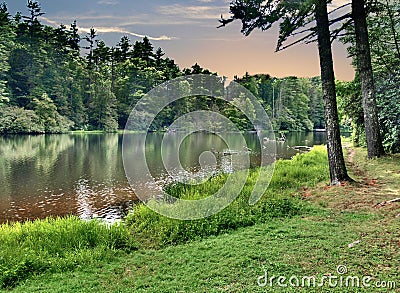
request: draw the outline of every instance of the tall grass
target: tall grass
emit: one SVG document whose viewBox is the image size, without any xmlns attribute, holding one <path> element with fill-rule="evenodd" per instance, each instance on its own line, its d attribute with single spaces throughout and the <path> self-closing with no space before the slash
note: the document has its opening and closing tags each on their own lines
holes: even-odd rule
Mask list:
<svg viewBox="0 0 400 293">
<path fill-rule="evenodd" d="M 83 265 L 89 265 L 112 257 L 116 250 L 129 250 L 137 248 L 127 229 L 122 225 L 107 226 L 97 221 L 83 221 L 75 217 L 54 219 L 38 220 L 31 222 L 8 224 L 0 225 L 0 287 L 4 288 L 11 287 L 32 275 L 48 271 L 55 272 L 70 270 Z"/>
<path fill-rule="evenodd" d="M 295 156 L 292 160 L 280 160 L 276 163 L 274 175 L 266 192 L 260 201 L 254 207 L 247 204 L 258 175 L 259 170 L 250 170 L 246 183 L 236 200 L 225 209 L 215 215 L 199 220 L 185 221 L 167 218 L 156 213 L 143 204 L 136 205 L 133 210 L 126 218 L 126 224 L 138 240 L 146 245 L 161 246 L 171 244 L 177 244 L 206 236 L 220 234 L 230 230 L 252 225 L 256 223 L 265 222 L 272 218 L 281 217 L 290 217 L 300 213 L 304 205 L 298 195 L 299 188 L 313 186 L 317 183 L 328 179 L 329 172 L 325 147 L 314 147 L 311 152 Z M 226 180 L 228 175 L 219 175 L 200 185 L 173 184 L 166 189 L 169 194 L 178 198 L 191 199 L 197 199 L 209 196 L 222 187 Z M 233 184 L 232 189 L 238 188 Z"/>
</svg>

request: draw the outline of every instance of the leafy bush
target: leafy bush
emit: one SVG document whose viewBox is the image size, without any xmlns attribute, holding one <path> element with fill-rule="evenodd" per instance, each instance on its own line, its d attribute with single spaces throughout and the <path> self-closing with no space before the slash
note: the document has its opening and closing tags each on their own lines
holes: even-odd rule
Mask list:
<svg viewBox="0 0 400 293">
<path fill-rule="evenodd" d="M 8 133 L 12 134 L 21 133 L 44 133 L 45 131 L 44 126 L 40 122 L 39 118 L 34 111 L 12 106 L 6 106 L 4 107 L 0 107 L 0 133 Z"/>
<path fill-rule="evenodd" d="M 0 107 L 0 133 L 16 134 L 40 133 L 64 133 L 71 129 L 73 123 L 67 118 L 61 115 L 56 111 L 56 107 L 50 98 L 45 93 L 41 99 L 34 98 L 32 104 L 33 110 L 28 110 L 14 106 L 6 106 Z"/>
</svg>

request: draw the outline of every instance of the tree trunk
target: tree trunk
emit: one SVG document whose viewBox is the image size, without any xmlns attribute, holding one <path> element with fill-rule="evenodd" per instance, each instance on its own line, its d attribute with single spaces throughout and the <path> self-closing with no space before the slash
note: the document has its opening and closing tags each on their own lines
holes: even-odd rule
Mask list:
<svg viewBox="0 0 400 293">
<path fill-rule="evenodd" d="M 354 21 L 356 45 L 356 51 L 357 67 L 361 82 L 362 98 L 363 110 L 368 153 L 368 158 L 384 156 L 384 152 L 378 119 L 378 113 L 376 104 L 374 82 L 372 69 L 369 43 L 365 9 L 363 0 L 352 0 L 352 16 Z"/>
<path fill-rule="evenodd" d="M 317 25 L 318 45 L 320 60 L 321 76 L 324 102 L 325 118 L 327 141 L 328 158 L 330 171 L 331 185 L 338 185 L 343 181 L 352 181 L 347 172 L 343 155 L 340 132 L 336 96 L 332 53 L 331 48 L 329 25 L 329 21 L 327 11 L 327 4 L 326 0 L 316 0 L 315 15 Z"/>
</svg>

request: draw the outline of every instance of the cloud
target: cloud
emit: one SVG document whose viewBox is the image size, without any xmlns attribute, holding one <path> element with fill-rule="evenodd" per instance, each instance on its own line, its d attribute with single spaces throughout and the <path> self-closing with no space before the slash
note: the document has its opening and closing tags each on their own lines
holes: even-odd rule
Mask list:
<svg viewBox="0 0 400 293">
<path fill-rule="evenodd" d="M 51 20 L 44 17 L 40 17 L 48 23 L 54 26 L 57 26 L 61 23 L 66 24 L 70 24 L 76 19 L 78 23 L 84 26 L 90 26 L 98 24 L 102 26 L 108 27 L 108 26 L 112 27 L 116 26 L 120 27 L 124 27 L 136 25 L 157 26 L 182 25 L 199 24 L 199 20 L 191 19 L 172 18 L 169 16 L 160 17 L 162 16 L 156 16 L 149 14 L 138 14 L 133 16 L 117 15 L 58 15 L 54 17 L 58 20 L 57 21 Z"/>
<path fill-rule="evenodd" d="M 118 27 L 94 27 L 95 31 L 99 33 L 117 33 L 129 35 L 140 38 L 144 38 L 146 35 L 140 34 Z M 178 38 L 164 35 L 158 37 L 150 36 L 147 35 L 147 37 L 149 40 L 160 41 L 167 41 L 176 39 Z M 41 19 L 53 26 L 58 26 L 59 24 L 55 21 L 42 16 Z M 78 26 L 79 31 L 85 33 L 89 33 L 91 28 L 82 27 Z"/>
<path fill-rule="evenodd" d="M 97 4 L 102 5 L 115 5 L 119 4 L 119 1 L 117 0 L 101 0 L 97 2 Z"/>
<path fill-rule="evenodd" d="M 129 31 L 118 27 L 95 27 L 97 28 L 93 28 L 99 33 L 118 33 L 125 34 L 141 38 L 147 37 L 149 40 L 160 41 L 167 41 L 177 39 L 176 37 L 172 37 L 164 35 L 157 37 L 148 36 L 132 32 Z M 89 33 L 91 28 L 89 28 L 79 27 L 79 31 Z"/>
<path fill-rule="evenodd" d="M 159 6 L 157 9 L 158 13 L 164 15 L 173 16 L 181 18 L 200 19 L 218 19 L 222 11 L 228 11 L 228 7 L 210 6 L 187 6 L 179 4 L 174 4 L 170 5 Z"/>
<path fill-rule="evenodd" d="M 53 20 L 51 20 L 43 16 L 41 16 L 40 19 L 44 20 L 44 21 L 53 26 L 58 26 L 61 25 L 57 22 Z"/>
</svg>

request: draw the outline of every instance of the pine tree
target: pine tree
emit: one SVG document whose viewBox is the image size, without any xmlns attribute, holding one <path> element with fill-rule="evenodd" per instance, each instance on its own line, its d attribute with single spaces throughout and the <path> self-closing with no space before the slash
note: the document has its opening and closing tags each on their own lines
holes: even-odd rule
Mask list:
<svg viewBox="0 0 400 293">
<path fill-rule="evenodd" d="M 80 50 L 80 42 L 81 38 L 78 32 L 77 23 L 75 19 L 74 21 L 70 26 L 69 32 L 68 35 L 68 46 L 70 49 L 73 56 L 75 57 L 79 56 Z"/>
<path fill-rule="evenodd" d="M 350 180 L 345 166 L 341 144 L 335 92 L 333 65 L 331 49 L 331 34 L 329 29 L 329 25 L 340 20 L 329 21 L 327 11 L 327 0 L 283 1 L 260 1 L 256 0 L 252 1 L 242 1 L 236 0 L 231 3 L 230 7 L 230 11 L 232 15 L 229 19 L 220 19 L 222 27 L 236 20 L 241 20 L 242 24 L 242 33 L 249 35 L 256 27 L 266 31 L 271 28 L 276 22 L 280 22 L 280 31 L 278 40 L 277 51 L 286 48 L 284 45 L 288 38 L 299 33 L 299 30 L 303 32 L 309 32 L 307 35 L 293 42 L 289 46 L 306 40 L 310 41 L 317 37 L 320 56 L 321 78 L 323 85 L 328 152 L 328 156 L 330 168 L 331 184 L 337 184 L 343 181 Z M 316 27 L 309 30 L 302 29 L 310 23 L 312 19 L 316 19 L 317 23 Z"/>
<path fill-rule="evenodd" d="M 129 57 L 129 53 L 131 49 L 132 46 L 128 37 L 127 36 L 123 36 L 117 45 L 115 52 L 115 58 L 116 62 L 125 62 Z"/>
<path fill-rule="evenodd" d="M 384 152 L 378 119 L 378 112 L 376 104 L 374 80 L 373 76 L 369 41 L 364 0 L 352 0 L 352 14 L 354 22 L 355 34 L 357 68 L 361 82 L 362 101 L 364 112 L 365 131 L 367 143 L 368 155 L 369 158 L 382 156 L 386 152 Z"/>
<path fill-rule="evenodd" d="M 9 58 L 14 42 L 15 35 L 12 29 L 10 18 L 6 4 L 2 3 L 0 6 L 0 68 L 0 106 L 5 102 L 9 102 L 9 93 L 7 87 L 7 74 L 10 68 L 9 63 Z"/>
</svg>

